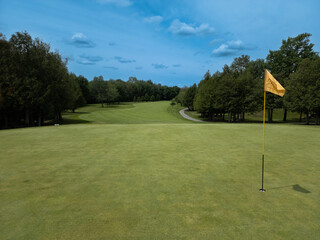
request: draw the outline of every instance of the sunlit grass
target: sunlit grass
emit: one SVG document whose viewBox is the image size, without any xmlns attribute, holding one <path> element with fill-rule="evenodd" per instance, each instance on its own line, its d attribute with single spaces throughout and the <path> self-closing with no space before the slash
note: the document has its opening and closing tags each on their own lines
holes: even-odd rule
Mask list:
<svg viewBox="0 0 320 240">
<path fill-rule="evenodd" d="M 122 106 L 117 109 L 101 109 L 97 106 L 89 106 L 80 110 L 77 118 L 86 120 L 87 124 L 75 124 L 35 128 L 0 130 L 0 239 L 298 239 L 317 239 L 320 234 L 320 201 L 319 180 L 320 132 L 318 126 L 304 126 L 281 124 L 266 125 L 265 176 L 265 194 L 258 191 L 261 186 L 261 156 L 262 128 L 261 124 L 194 123 L 181 119 L 168 102 L 135 104 L 135 108 Z M 134 108 L 140 115 L 135 115 Z"/>
</svg>

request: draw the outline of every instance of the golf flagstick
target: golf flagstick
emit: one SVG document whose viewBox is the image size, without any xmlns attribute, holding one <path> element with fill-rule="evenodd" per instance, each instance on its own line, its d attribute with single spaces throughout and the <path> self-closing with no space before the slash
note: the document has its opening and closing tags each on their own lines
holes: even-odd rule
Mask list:
<svg viewBox="0 0 320 240">
<path fill-rule="evenodd" d="M 263 120 L 263 139 L 262 156 L 262 186 L 260 190 L 261 192 L 265 192 L 266 191 L 263 187 L 264 179 L 264 151 L 265 135 L 265 116 L 266 100 L 266 91 L 264 91 L 264 103 Z"/>
<path fill-rule="evenodd" d="M 264 84 L 264 103 L 263 122 L 263 139 L 262 158 L 262 186 L 260 190 L 261 192 L 265 192 L 266 191 L 263 187 L 264 181 L 264 154 L 265 134 L 265 119 L 266 99 L 266 91 L 270 92 L 276 95 L 283 97 L 286 91 L 282 86 L 272 75 L 269 71 L 265 69 Z"/>
</svg>

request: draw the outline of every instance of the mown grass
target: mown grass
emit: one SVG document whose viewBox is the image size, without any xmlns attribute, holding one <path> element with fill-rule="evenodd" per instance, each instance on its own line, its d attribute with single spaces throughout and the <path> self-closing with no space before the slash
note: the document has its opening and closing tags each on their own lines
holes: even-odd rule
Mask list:
<svg viewBox="0 0 320 240">
<path fill-rule="evenodd" d="M 68 124 L 73 123 L 95 123 L 118 124 L 139 124 L 162 123 L 174 123 L 189 122 L 181 117 L 178 111 L 183 107 L 176 105 L 173 107 L 170 106 L 167 101 L 161 101 L 159 102 L 129 103 L 123 103 L 110 105 L 106 105 L 103 109 L 100 104 L 94 104 L 83 107 L 77 110 L 76 113 L 65 113 L 63 117 L 64 118 L 64 122 Z"/>
<path fill-rule="evenodd" d="M 135 104 L 135 108 L 113 110 L 106 109 L 94 114 L 94 106 L 78 110 L 87 114 L 76 113 L 90 123 L 7 130 L 0 131 L 0 239 L 300 239 L 317 239 L 320 234 L 320 205 L 319 174 L 320 136 L 319 127 L 281 124 L 266 125 L 265 180 L 266 193 L 259 192 L 261 172 L 261 124 L 233 124 L 221 123 L 211 124 L 203 123 L 193 124 L 186 120 L 180 119 L 164 103 Z M 130 109 L 135 109 L 141 113 L 150 109 L 141 116 L 147 125 Z M 102 124 L 103 115 L 110 124 Z M 121 124 L 115 123 L 117 115 Z M 125 117 L 121 111 L 129 112 Z"/>
</svg>

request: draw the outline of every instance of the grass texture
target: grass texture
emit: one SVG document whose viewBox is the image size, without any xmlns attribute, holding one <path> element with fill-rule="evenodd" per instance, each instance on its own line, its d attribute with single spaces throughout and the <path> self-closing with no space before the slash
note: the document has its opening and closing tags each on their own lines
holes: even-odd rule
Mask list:
<svg viewBox="0 0 320 240">
<path fill-rule="evenodd" d="M 266 125 L 265 168 L 265 194 L 258 191 L 261 186 L 261 160 L 262 124 L 193 123 L 180 118 L 168 102 L 120 105 L 114 109 L 100 109 L 96 106 L 89 106 L 67 116 L 70 121 L 84 120 L 92 123 L 6 130 L 0 131 L 0 239 L 298 239 L 317 239 L 320 235 L 320 199 L 319 180 L 320 132 L 319 127 L 281 124 Z"/>
</svg>

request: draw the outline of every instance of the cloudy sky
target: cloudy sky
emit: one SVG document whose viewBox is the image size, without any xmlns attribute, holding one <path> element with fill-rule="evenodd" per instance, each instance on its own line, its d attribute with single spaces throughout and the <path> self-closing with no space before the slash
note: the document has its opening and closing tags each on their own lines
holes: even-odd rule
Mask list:
<svg viewBox="0 0 320 240">
<path fill-rule="evenodd" d="M 119 79 L 126 80 L 131 76 L 167 85 L 189 86 L 200 81 L 207 70 L 214 72 L 222 69 L 224 64 L 230 64 L 234 58 L 244 54 L 250 55 L 253 60 L 259 58 L 265 59 L 269 50 L 278 50 L 282 40 L 306 32 L 312 33 L 311 41 L 315 44 L 315 50 L 320 52 L 320 1 L 314 0 L 172 0 L 0 0 L 0 31 L 9 38 L 14 33 L 18 31 L 27 31 L 33 37 L 37 37 L 50 44 L 53 50 L 58 50 L 63 57 L 68 59 L 68 69 L 78 75 L 83 75 L 90 80 L 95 76 L 101 75 L 106 79 Z"/>
</svg>

